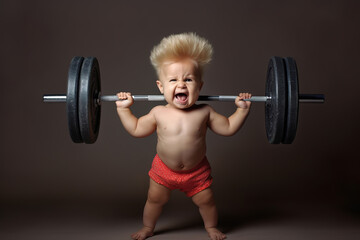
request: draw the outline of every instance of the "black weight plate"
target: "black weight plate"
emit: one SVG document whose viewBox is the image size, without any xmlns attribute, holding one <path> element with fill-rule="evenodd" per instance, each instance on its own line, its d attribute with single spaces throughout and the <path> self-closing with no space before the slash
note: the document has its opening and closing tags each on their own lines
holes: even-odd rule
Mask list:
<svg viewBox="0 0 360 240">
<path fill-rule="evenodd" d="M 272 57 L 269 62 L 268 67 L 265 91 L 266 96 L 270 96 L 272 98 L 266 101 L 265 106 L 265 122 L 266 132 L 269 143 L 275 144 L 279 144 L 283 138 L 285 121 L 286 97 L 285 72 L 283 59 L 280 57 Z"/>
<path fill-rule="evenodd" d="M 98 101 L 101 90 L 100 79 L 100 73 L 98 61 L 94 56 L 85 58 L 82 66 L 80 78 L 79 101 L 79 122 L 81 133 L 82 138 L 85 143 L 90 144 L 95 142 L 98 136 L 99 129 L 100 123 L 101 107 Z"/>
<path fill-rule="evenodd" d="M 298 75 L 296 63 L 293 58 L 288 57 L 284 59 L 285 66 L 286 72 L 287 94 L 287 100 L 286 121 L 285 127 L 284 134 L 282 141 L 283 144 L 291 144 L 293 141 L 296 135 L 297 126 L 298 122 L 299 97 L 298 84 Z"/>
<path fill-rule="evenodd" d="M 82 143 L 83 141 L 81 136 L 79 124 L 78 109 L 78 95 L 80 74 L 83 61 L 84 57 L 77 57 L 79 56 L 73 58 L 70 64 L 68 75 L 67 95 L 66 100 L 67 117 L 69 130 L 72 141 L 76 143 Z"/>
</svg>

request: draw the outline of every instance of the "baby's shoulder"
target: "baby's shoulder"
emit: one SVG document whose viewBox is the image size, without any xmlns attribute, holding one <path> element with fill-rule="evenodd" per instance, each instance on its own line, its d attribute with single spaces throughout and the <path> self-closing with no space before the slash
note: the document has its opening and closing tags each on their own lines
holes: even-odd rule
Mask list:
<svg viewBox="0 0 360 240">
<path fill-rule="evenodd" d="M 192 112 L 196 115 L 205 117 L 209 116 L 212 110 L 211 106 L 207 104 L 198 104 L 197 106 L 196 104 L 190 112 Z"/>
<path fill-rule="evenodd" d="M 151 112 L 155 112 L 164 111 L 166 110 L 166 107 L 162 105 L 156 105 L 158 106 L 153 107 L 151 111 Z"/>
<path fill-rule="evenodd" d="M 199 105 L 195 105 L 197 106 L 197 110 L 208 112 L 212 110 L 212 107 L 210 105 L 206 104 L 197 104 Z"/>
<path fill-rule="evenodd" d="M 150 112 L 150 114 L 155 115 L 163 114 L 167 112 L 167 108 L 166 107 L 162 105 L 158 105 L 158 106 L 153 107 Z"/>
</svg>

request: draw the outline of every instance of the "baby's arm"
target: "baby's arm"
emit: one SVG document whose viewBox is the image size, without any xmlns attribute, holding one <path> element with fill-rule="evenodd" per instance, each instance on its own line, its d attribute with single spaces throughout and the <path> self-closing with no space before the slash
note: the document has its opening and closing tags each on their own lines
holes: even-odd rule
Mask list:
<svg viewBox="0 0 360 240">
<path fill-rule="evenodd" d="M 235 103 L 237 107 L 238 107 L 234 114 L 233 114 L 228 118 L 216 112 L 211 108 L 210 109 L 209 124 L 209 128 L 214 132 L 220 135 L 226 136 L 230 136 L 235 134 L 242 126 L 245 121 L 250 109 L 251 102 L 247 101 L 242 101 L 242 99 L 247 99 L 251 97 L 251 94 L 246 93 L 242 93 L 236 98 Z"/>
<path fill-rule="evenodd" d="M 122 93 L 124 92 L 116 94 L 121 101 L 116 101 L 117 112 L 122 123 L 124 127 L 132 136 L 137 137 L 145 137 L 153 133 L 156 129 L 156 123 L 154 114 L 152 109 L 148 114 L 141 117 L 139 119 L 133 115 L 129 107 L 134 103 L 134 101 L 130 93 Z"/>
</svg>

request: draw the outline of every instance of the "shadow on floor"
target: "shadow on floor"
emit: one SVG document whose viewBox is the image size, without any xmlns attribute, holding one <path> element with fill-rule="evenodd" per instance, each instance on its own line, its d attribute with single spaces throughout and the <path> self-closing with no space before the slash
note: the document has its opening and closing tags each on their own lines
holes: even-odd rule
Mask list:
<svg viewBox="0 0 360 240">
<path fill-rule="evenodd" d="M 270 222 L 279 221 L 288 217 L 290 217 L 280 212 L 272 210 L 264 210 L 260 212 L 239 213 L 227 214 L 220 214 L 219 219 L 219 229 L 226 234 L 230 233 L 241 228 L 251 225 L 255 225 L 266 222 Z M 193 217 L 194 218 L 184 220 L 183 218 L 179 218 L 179 219 L 175 221 L 173 220 L 165 224 L 161 224 L 159 228 L 155 231 L 155 235 L 160 235 L 168 233 L 178 232 L 186 230 L 190 230 L 203 229 L 204 227 L 203 223 L 201 218 Z"/>
</svg>

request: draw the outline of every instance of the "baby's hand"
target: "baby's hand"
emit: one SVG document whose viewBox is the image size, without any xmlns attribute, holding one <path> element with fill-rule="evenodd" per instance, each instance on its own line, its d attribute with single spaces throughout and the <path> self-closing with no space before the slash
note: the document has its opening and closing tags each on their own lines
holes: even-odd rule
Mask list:
<svg viewBox="0 0 360 240">
<path fill-rule="evenodd" d="M 129 108 L 132 104 L 133 106 L 134 101 L 131 95 L 131 93 L 127 92 L 121 92 L 117 94 L 119 101 L 116 101 L 116 104 L 117 108 Z"/>
<path fill-rule="evenodd" d="M 243 101 L 243 99 L 247 99 L 251 98 L 252 95 L 249 93 L 240 93 L 238 97 L 236 98 L 235 103 L 238 108 L 249 109 L 251 105 L 251 102 L 249 101 Z"/>
</svg>

